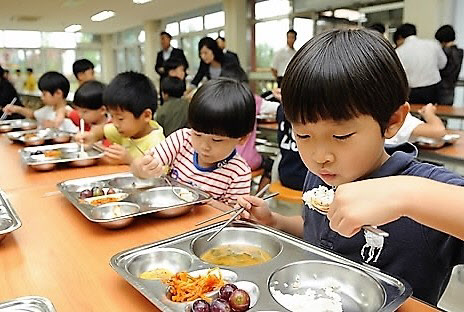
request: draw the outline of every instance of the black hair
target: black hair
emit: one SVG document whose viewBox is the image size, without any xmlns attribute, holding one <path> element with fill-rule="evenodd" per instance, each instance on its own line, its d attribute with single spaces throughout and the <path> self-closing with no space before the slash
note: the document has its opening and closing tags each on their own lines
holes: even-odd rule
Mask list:
<svg viewBox="0 0 464 312">
<path fill-rule="evenodd" d="M 220 76 L 236 80 L 242 82 L 248 83 L 248 79 L 247 75 L 243 69 L 235 64 L 230 64 L 232 65 L 227 65 L 222 69 L 221 74 Z"/>
<path fill-rule="evenodd" d="M 349 120 L 360 115 L 369 115 L 378 122 L 383 133 L 392 115 L 400 106 L 406 102 L 409 90 L 405 72 L 395 51 L 389 42 L 377 32 L 366 29 L 352 29 L 348 30 L 334 30 L 320 34 L 307 42 L 296 54 L 290 62 L 286 70 L 282 83 L 282 102 L 286 118 L 291 122 L 306 123 L 312 123 L 322 120 L 330 120 L 340 121 Z"/>
<path fill-rule="evenodd" d="M 10 72 L 9 69 L 4 69 L 4 73 L 8 74 Z"/>
<path fill-rule="evenodd" d="M 194 95 L 189 106 L 189 114 L 188 112 L 189 123 L 194 130 L 202 133 L 218 135 L 233 138 L 240 138 L 245 136 L 253 130 L 256 118 L 256 107 L 254 97 L 247 85 L 236 80 L 225 78 L 219 78 L 210 80 L 203 84 Z"/>
<path fill-rule="evenodd" d="M 172 39 L 172 37 L 168 32 L 164 31 L 163 30 L 160 34 L 160 36 L 166 35 L 164 36 L 166 36 L 170 39 Z"/>
<path fill-rule="evenodd" d="M 221 36 L 219 36 L 215 39 L 218 40 L 219 39 L 225 42 L 227 40 L 223 37 Z"/>
<path fill-rule="evenodd" d="M 39 78 L 38 85 L 39 90 L 43 92 L 48 91 L 53 95 L 57 90 L 61 90 L 65 100 L 70 90 L 70 84 L 67 78 L 62 74 L 58 72 L 54 71 L 50 71 L 45 73 Z"/>
<path fill-rule="evenodd" d="M 416 26 L 412 24 L 408 23 L 406 23 L 399 26 L 396 31 L 394 37 L 394 39 L 396 35 L 396 40 L 400 38 L 398 37 L 402 37 L 404 39 L 405 39 L 410 36 L 418 34 L 417 33 Z"/>
<path fill-rule="evenodd" d="M 98 81 L 87 81 L 78 88 L 75 93 L 73 102 L 76 106 L 93 110 L 97 110 L 103 106 L 103 93 L 106 85 Z"/>
<path fill-rule="evenodd" d="M 167 73 L 171 70 L 175 69 L 180 66 L 184 66 L 184 71 L 185 69 L 185 65 L 182 61 L 182 60 L 176 57 L 172 57 L 165 61 L 164 64 L 165 73 Z"/>
<path fill-rule="evenodd" d="M 435 36 L 436 40 L 437 40 L 441 43 L 445 43 L 455 41 L 455 32 L 452 26 L 450 25 L 443 25 L 436 31 Z"/>
<path fill-rule="evenodd" d="M 204 37 L 199 41 L 198 46 L 199 55 L 200 53 L 201 48 L 205 46 L 212 51 L 215 60 L 222 64 L 223 63 L 224 55 L 223 51 L 220 49 L 216 41 L 213 39 L 209 37 Z"/>
<path fill-rule="evenodd" d="M 21 73 L 21 70 L 20 69 L 16 69 L 16 73 Z"/>
<path fill-rule="evenodd" d="M 26 71 L 30 73 L 33 73 L 33 69 L 31 68 L 27 68 Z"/>
<path fill-rule="evenodd" d="M 79 73 L 82 73 L 90 69 L 94 69 L 94 65 L 90 60 L 86 59 L 79 59 L 74 62 L 72 67 L 74 75 L 77 79 Z"/>
<path fill-rule="evenodd" d="M 170 97 L 180 98 L 182 97 L 185 90 L 185 85 L 184 81 L 176 77 L 172 77 L 169 76 L 165 77 L 161 80 L 160 92 L 164 92 L 165 93 Z"/>
<path fill-rule="evenodd" d="M 0 66 L 0 79 L 1 81 L 4 77 L 4 71 L 5 71 L 1 65 Z"/>
<path fill-rule="evenodd" d="M 154 114 L 157 108 L 157 93 L 153 84 L 149 78 L 143 74 L 131 71 L 118 74 L 105 89 L 103 93 L 103 104 L 109 109 L 117 110 L 118 109 L 131 112 L 136 118 L 140 117 L 146 109 L 150 109 Z"/>
<path fill-rule="evenodd" d="M 384 34 L 386 29 L 384 25 L 385 24 L 379 23 L 375 23 L 368 27 L 368 28 L 372 30 L 378 31 L 379 33 Z"/>
<path fill-rule="evenodd" d="M 289 35 L 287 34 L 293 33 L 296 39 L 297 35 L 297 32 L 293 29 L 289 29 L 291 30 L 288 30 L 286 34 Z"/>
</svg>

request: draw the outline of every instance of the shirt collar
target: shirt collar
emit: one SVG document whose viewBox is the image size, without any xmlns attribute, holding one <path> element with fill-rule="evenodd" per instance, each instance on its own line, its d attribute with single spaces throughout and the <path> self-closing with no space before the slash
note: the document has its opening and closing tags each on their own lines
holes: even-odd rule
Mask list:
<svg viewBox="0 0 464 312">
<path fill-rule="evenodd" d="M 209 167 L 202 167 L 198 162 L 198 154 L 195 150 L 193 156 L 193 163 L 196 168 L 200 171 L 205 172 L 211 172 L 217 169 L 218 168 L 220 168 L 227 164 L 236 154 L 236 150 L 234 149 L 230 155 L 224 159 L 220 161 Z"/>
</svg>

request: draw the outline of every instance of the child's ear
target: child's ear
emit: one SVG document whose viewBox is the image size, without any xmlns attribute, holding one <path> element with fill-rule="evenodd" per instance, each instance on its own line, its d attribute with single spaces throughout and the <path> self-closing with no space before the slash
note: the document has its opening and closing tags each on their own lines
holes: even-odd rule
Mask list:
<svg viewBox="0 0 464 312">
<path fill-rule="evenodd" d="M 384 137 L 388 139 L 393 137 L 396 134 L 403 124 L 406 117 L 410 110 L 410 106 L 408 102 L 407 102 L 402 105 L 394 112 L 390 118 L 390 119 L 384 133 Z"/>
<path fill-rule="evenodd" d="M 63 93 L 61 89 L 57 89 L 53 94 L 55 96 L 59 96 L 64 98 Z"/>
<path fill-rule="evenodd" d="M 251 134 L 252 133 L 247 134 L 246 136 L 239 138 L 238 145 L 244 145 L 247 141 L 249 138 Z"/>
<path fill-rule="evenodd" d="M 103 114 L 107 113 L 107 109 L 105 105 L 102 105 L 99 109 L 100 113 Z"/>
<path fill-rule="evenodd" d="M 153 114 L 151 110 L 151 109 L 148 108 L 144 110 L 141 116 L 144 120 L 148 122 L 149 121 L 153 119 Z"/>
</svg>

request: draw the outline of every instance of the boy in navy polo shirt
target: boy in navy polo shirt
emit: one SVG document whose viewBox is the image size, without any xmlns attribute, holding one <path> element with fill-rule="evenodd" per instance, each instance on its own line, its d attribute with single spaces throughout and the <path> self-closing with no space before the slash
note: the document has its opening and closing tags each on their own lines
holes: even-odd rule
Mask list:
<svg viewBox="0 0 464 312">
<path fill-rule="evenodd" d="M 413 156 L 402 151 L 385 151 L 384 140 L 395 135 L 409 111 L 407 100 L 409 90 L 405 72 L 391 44 L 378 34 L 368 30 L 358 29 L 354 30 L 334 30 L 314 37 L 300 49 L 289 64 L 282 83 L 282 97 L 285 116 L 291 122 L 300 154 L 304 163 L 309 170 L 304 185 L 304 192 L 322 186 L 334 187 L 352 181 L 397 175 L 419 176 L 455 185 L 464 185 L 464 178 L 442 168 L 418 162 Z M 304 238 L 307 242 L 342 255 L 355 261 L 367 263 L 391 274 L 404 278 L 413 288 L 414 296 L 435 305 L 446 286 L 453 266 L 464 263 L 464 242 L 460 240 L 404 217 L 379 227 L 391 235 L 387 238 L 374 237 L 374 244 L 369 244 L 370 233 L 359 233 L 350 238 L 346 238 L 331 230 L 328 218 L 304 205 L 303 216 L 286 217 L 270 211 L 263 200 L 249 195 L 238 199 L 239 204 L 247 209 L 242 216 Z"/>
</svg>

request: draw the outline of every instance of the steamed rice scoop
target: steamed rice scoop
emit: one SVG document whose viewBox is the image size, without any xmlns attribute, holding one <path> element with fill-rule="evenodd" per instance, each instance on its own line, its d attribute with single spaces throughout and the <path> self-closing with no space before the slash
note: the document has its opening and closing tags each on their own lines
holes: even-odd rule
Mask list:
<svg viewBox="0 0 464 312">
<path fill-rule="evenodd" d="M 330 205 L 333 201 L 335 194 L 334 189 L 329 189 L 325 186 L 320 185 L 318 188 L 314 188 L 305 192 L 302 199 L 309 208 L 314 209 L 321 213 L 326 214 L 328 211 Z"/>
</svg>

